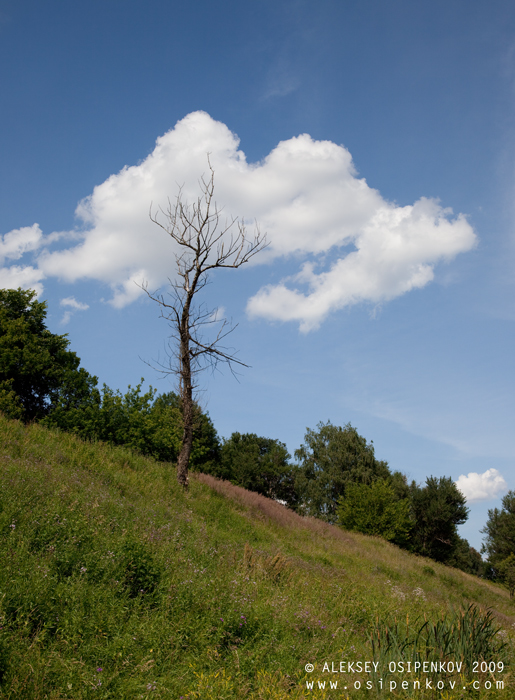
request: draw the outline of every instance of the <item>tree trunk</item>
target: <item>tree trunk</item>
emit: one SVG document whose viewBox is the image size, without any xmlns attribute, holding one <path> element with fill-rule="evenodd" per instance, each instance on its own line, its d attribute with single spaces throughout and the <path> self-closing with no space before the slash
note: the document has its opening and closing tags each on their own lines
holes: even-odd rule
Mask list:
<svg viewBox="0 0 515 700">
<path fill-rule="evenodd" d="M 189 314 L 191 299 L 194 293 L 194 287 L 188 291 L 188 298 L 183 310 L 180 333 L 181 341 L 180 347 L 181 351 L 181 395 L 183 426 L 183 437 L 181 449 L 179 453 L 177 464 L 177 477 L 180 484 L 186 489 L 188 488 L 188 478 L 189 462 L 192 449 L 193 439 L 194 415 L 193 394 L 191 360 L 189 336 L 190 328 L 190 319 Z"/>
<path fill-rule="evenodd" d="M 189 462 L 192 448 L 193 438 L 193 402 L 191 397 L 183 396 L 183 404 L 182 408 L 184 429 L 183 430 L 183 437 L 181 449 L 178 456 L 177 465 L 177 477 L 179 482 L 184 488 L 188 489 L 188 476 Z"/>
</svg>

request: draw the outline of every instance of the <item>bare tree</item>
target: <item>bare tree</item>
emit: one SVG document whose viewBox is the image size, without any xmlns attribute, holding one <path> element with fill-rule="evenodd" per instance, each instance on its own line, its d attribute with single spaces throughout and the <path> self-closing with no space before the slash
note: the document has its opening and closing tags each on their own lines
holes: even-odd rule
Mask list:
<svg viewBox="0 0 515 700">
<path fill-rule="evenodd" d="M 149 292 L 147 286 L 142 286 L 148 296 L 159 304 L 162 316 L 167 320 L 172 330 L 170 360 L 175 356 L 175 364 L 171 363 L 160 371 L 178 375 L 183 423 L 183 440 L 177 463 L 177 477 L 180 484 L 187 489 L 189 463 L 194 433 L 196 375 L 208 367 L 215 368 L 220 363 L 226 363 L 234 373 L 234 365 L 248 366 L 235 357 L 235 353 L 223 345 L 224 340 L 235 328 L 225 319 L 218 319 L 218 309 L 208 309 L 202 302 L 198 303 L 199 294 L 208 282 L 209 272 L 217 268 L 239 268 L 266 246 L 266 236 L 261 234 L 257 226 L 252 236 L 248 236 L 243 219 L 237 218 L 222 219 L 221 212 L 214 200 L 214 171 L 208 158 L 210 178 L 202 177 L 200 181 L 201 194 L 194 204 L 184 203 L 181 187 L 174 203 L 169 202 L 167 210 L 150 211 L 150 218 L 172 238 L 178 248 L 175 254 L 176 277 L 174 281 L 170 280 L 171 292 L 167 301 L 163 295 Z M 210 339 L 205 332 L 210 328 L 216 327 Z"/>
</svg>

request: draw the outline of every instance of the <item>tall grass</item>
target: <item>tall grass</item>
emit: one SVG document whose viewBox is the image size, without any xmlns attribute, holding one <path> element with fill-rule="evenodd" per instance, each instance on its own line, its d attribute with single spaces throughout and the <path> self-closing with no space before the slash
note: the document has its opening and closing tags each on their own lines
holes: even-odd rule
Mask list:
<svg viewBox="0 0 515 700">
<path fill-rule="evenodd" d="M 493 674 L 503 674 L 507 664 L 508 654 L 508 646 L 501 629 L 495 622 L 491 610 L 482 610 L 471 603 L 467 609 L 448 614 L 435 622 L 428 620 L 425 614 L 423 623 L 420 617 L 410 623 L 409 614 L 402 622 L 395 620 L 392 625 L 378 619 L 371 634 L 371 642 L 374 658 L 381 669 L 388 669 L 390 675 L 399 670 L 413 669 L 414 677 L 430 678 L 435 686 L 440 678 L 446 681 L 451 678 L 465 679 L 469 682 L 477 677 L 483 680 Z"/>
<path fill-rule="evenodd" d="M 177 487 L 172 466 L 146 459 L 125 449 L 81 442 L 75 437 L 0 419 L 0 699 L 16 700 L 179 698 L 270 699 L 384 697 L 384 688 L 342 690 L 343 675 L 337 690 L 317 686 L 330 678 L 323 664 L 369 660 L 394 653 L 388 640 L 396 638 L 397 653 L 412 654 L 413 624 L 404 639 L 399 621 L 420 619 L 421 639 L 430 649 L 442 648 L 446 638 L 482 637 L 480 652 L 488 647 L 492 656 L 506 659 L 505 681 L 509 683 L 512 646 L 513 605 L 504 589 L 414 556 L 378 539 L 347 533 L 319 521 L 302 518 L 279 504 L 207 476 L 193 478 L 187 494 Z M 509 698 L 510 691 L 478 691 L 474 697 Z M 351 684 L 368 677 L 352 670 L 344 678 Z M 311 674 L 304 669 L 309 662 L 315 667 Z M 469 611 L 464 618 L 452 610 Z"/>
</svg>

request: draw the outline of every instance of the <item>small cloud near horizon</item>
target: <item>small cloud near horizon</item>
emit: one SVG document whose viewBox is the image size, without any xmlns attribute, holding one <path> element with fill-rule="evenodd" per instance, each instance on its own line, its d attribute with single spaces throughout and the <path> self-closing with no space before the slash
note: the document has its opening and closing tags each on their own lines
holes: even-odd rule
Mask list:
<svg viewBox="0 0 515 700">
<path fill-rule="evenodd" d="M 467 475 L 460 475 L 456 483 L 457 487 L 463 494 L 468 502 L 474 502 L 490 500 L 497 498 L 503 491 L 507 491 L 508 487 L 504 478 L 497 469 L 492 468 L 481 474 L 471 472 Z"/>
</svg>

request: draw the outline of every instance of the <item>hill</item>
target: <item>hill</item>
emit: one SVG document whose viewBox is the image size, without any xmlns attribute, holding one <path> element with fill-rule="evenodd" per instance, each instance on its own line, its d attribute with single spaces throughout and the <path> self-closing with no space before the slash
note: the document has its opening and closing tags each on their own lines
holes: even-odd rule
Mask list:
<svg viewBox="0 0 515 700">
<path fill-rule="evenodd" d="M 175 700 L 315 698 L 513 698 L 512 677 L 514 608 L 507 591 L 496 585 L 408 553 L 379 539 L 348 533 L 313 519 L 300 517 L 278 503 L 205 475 L 195 475 L 187 493 L 177 485 L 173 465 L 150 460 L 123 448 L 83 442 L 71 435 L 0 418 L 0 698 L 25 700 L 169 698 Z"/>
</svg>

